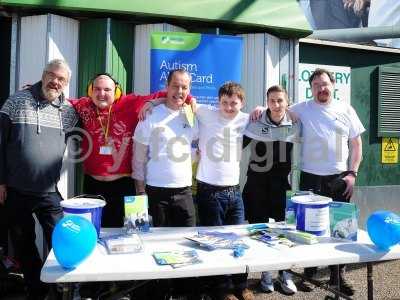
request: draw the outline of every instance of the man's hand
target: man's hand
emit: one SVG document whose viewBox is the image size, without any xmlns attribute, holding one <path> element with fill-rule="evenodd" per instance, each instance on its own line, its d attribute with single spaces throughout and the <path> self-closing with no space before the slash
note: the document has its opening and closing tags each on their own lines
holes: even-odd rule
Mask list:
<svg viewBox="0 0 400 300">
<path fill-rule="evenodd" d="M 252 122 L 256 121 L 260 119 L 262 114 L 267 108 L 262 106 L 258 106 L 256 107 L 255 107 L 253 111 L 250 114 L 250 119 Z"/>
<path fill-rule="evenodd" d="M 346 175 L 343 179 L 346 183 L 346 188 L 343 194 L 344 195 L 346 199 L 350 199 L 352 197 L 354 185 L 355 185 L 355 180 L 356 178 L 351 174 Z"/>
<path fill-rule="evenodd" d="M 157 106 L 166 102 L 166 98 L 158 98 L 145 102 L 144 104 L 138 115 L 138 120 L 141 121 L 145 120 L 147 114 L 151 114 L 152 110 L 155 106 Z"/>
<path fill-rule="evenodd" d="M 138 114 L 138 120 L 140 121 L 144 121 L 146 117 L 147 114 L 151 114 L 153 109 L 154 105 L 151 101 L 146 101 L 141 109 Z"/>
<path fill-rule="evenodd" d="M 196 113 L 197 107 L 197 101 L 195 97 L 192 97 L 191 100 L 190 105 L 192 109 L 193 113 Z"/>
<path fill-rule="evenodd" d="M 7 191 L 6 186 L 7 185 L 3 184 L 1 185 L 0 186 L 0 205 L 3 205 L 5 202 L 7 195 Z"/>
</svg>

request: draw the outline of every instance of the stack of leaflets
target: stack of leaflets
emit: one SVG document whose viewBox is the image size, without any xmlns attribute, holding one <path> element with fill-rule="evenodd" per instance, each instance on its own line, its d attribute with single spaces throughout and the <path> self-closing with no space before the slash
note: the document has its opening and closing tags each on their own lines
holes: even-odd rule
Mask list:
<svg viewBox="0 0 400 300">
<path fill-rule="evenodd" d="M 210 250 L 221 249 L 233 249 L 239 247 L 244 249 L 248 249 L 250 247 L 240 239 L 240 236 L 235 233 L 231 232 L 207 231 L 198 231 L 198 234 L 191 236 L 185 237 L 185 238 L 198 243 L 201 246 L 206 248 Z"/>
<path fill-rule="evenodd" d="M 171 251 L 155 252 L 154 251 L 153 256 L 155 260 L 158 265 L 170 265 L 174 268 L 177 268 L 189 265 L 201 263 L 202 262 L 199 258 L 197 252 L 194 250 L 190 250 L 186 251 L 180 250 L 182 251 Z"/>
<path fill-rule="evenodd" d="M 106 248 L 109 254 L 117 254 L 134 253 L 143 251 L 143 246 L 142 242 L 140 238 L 137 234 L 117 234 L 119 235 L 114 235 L 103 237 L 99 240 Z"/>
<path fill-rule="evenodd" d="M 251 234 L 251 238 L 262 242 L 265 243 L 270 246 L 277 246 L 292 247 L 296 245 L 296 244 L 288 239 L 282 234 L 278 234 L 266 229 L 267 230 L 263 230 L 253 231 Z"/>
<path fill-rule="evenodd" d="M 317 236 L 310 233 L 305 232 L 294 229 L 294 227 L 290 225 L 289 226 L 283 222 L 276 222 L 274 223 L 263 223 L 251 225 L 247 227 L 247 231 L 248 230 L 252 238 L 266 243 L 270 245 L 275 245 L 279 244 L 284 245 L 288 247 L 292 247 L 298 244 L 313 244 L 318 243 Z"/>
</svg>

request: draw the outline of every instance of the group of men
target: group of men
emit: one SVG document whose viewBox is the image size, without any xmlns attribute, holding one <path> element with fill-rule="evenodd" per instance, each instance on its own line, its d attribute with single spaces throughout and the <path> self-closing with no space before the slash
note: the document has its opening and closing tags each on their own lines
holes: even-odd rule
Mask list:
<svg viewBox="0 0 400 300">
<path fill-rule="evenodd" d="M 84 169 L 84 193 L 104 195 L 107 202 L 102 223 L 106 227 L 121 227 L 123 223 L 123 196 L 135 194 L 148 194 L 149 210 L 154 226 L 184 226 L 240 224 L 245 218 L 239 183 L 239 166 L 243 135 L 249 123 L 249 116 L 241 111 L 245 102 L 244 90 L 238 83 L 229 82 L 220 87 L 218 107 L 197 105 L 196 117 L 192 119 L 186 106 L 190 103 L 191 78 L 189 73 L 181 69 L 170 71 L 165 91 L 146 96 L 122 95 L 118 83 L 108 74 L 98 74 L 89 84 L 87 97 L 75 100 L 64 100 L 63 92 L 71 77 L 71 72 L 65 61 L 57 59 L 48 63 L 43 72 L 41 81 L 9 97 L 0 111 L 0 204 L 5 205 L 10 233 L 16 256 L 20 261 L 30 299 L 44 299 L 48 287 L 40 282 L 41 259 L 35 245 L 34 212 L 43 228 L 47 245 L 51 249 L 51 232 L 63 214 L 60 205 L 62 198 L 57 188 L 64 153 L 68 136 L 79 126 L 84 132 L 81 145 Z M 333 200 L 346 201 L 350 200 L 361 159 L 361 133 L 365 130 L 351 106 L 332 100 L 334 80 L 329 70 L 317 69 L 309 79 L 314 99 L 290 107 L 291 114 L 302 123 L 302 170 L 300 188 L 331 197 L 330 183 L 337 178 L 344 179 L 346 190 Z M 218 298 L 231 300 L 241 298 L 248 300 L 255 298 L 246 285 L 246 276 L 219 277 L 214 282 Z M 199 211 L 197 220 L 191 191 L 192 181 L 192 143 L 199 139 L 200 162 L 197 174 L 198 184 L 197 202 Z M 138 123 L 138 115 L 143 106 L 153 107 L 151 114 Z M 340 271 L 341 286 L 347 286 Z M 231 278 L 235 289 L 229 289 Z M 307 271 L 311 277 L 316 271 Z"/>
</svg>

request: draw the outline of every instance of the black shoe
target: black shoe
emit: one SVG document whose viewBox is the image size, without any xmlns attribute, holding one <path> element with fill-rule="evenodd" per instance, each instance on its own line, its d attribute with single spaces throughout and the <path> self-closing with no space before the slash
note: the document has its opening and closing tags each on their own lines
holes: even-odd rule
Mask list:
<svg viewBox="0 0 400 300">
<path fill-rule="evenodd" d="M 298 290 L 305 292 L 312 292 L 314 290 L 315 286 L 309 282 L 302 280 L 297 284 L 296 283 Z"/>
<path fill-rule="evenodd" d="M 345 295 L 352 296 L 354 295 L 354 289 L 352 285 L 342 277 L 340 277 L 340 292 L 344 293 Z M 337 278 L 336 280 L 332 278 L 329 281 L 329 285 L 337 287 Z"/>
</svg>

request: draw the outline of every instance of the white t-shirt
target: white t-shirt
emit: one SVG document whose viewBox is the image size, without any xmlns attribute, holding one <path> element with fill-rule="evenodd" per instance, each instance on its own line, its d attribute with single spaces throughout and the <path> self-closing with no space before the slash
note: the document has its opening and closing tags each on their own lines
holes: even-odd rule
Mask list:
<svg viewBox="0 0 400 300">
<path fill-rule="evenodd" d="M 196 114 L 199 124 L 199 138 L 200 160 L 196 178 L 201 181 L 209 184 L 221 186 L 231 186 L 239 184 L 240 164 L 242 149 L 243 134 L 249 119 L 248 113 L 239 112 L 236 117 L 230 120 L 223 117 L 219 109 L 211 106 L 203 105 L 198 105 Z"/>
<path fill-rule="evenodd" d="M 314 100 L 298 103 L 289 109 L 296 114 L 302 123 L 302 143 L 301 170 L 310 173 L 318 175 L 328 175 L 337 174 L 347 170 L 347 163 L 349 155 L 349 148 L 348 144 L 349 140 L 358 136 L 365 130 L 354 109 L 348 104 L 334 100 L 327 105 L 318 104 Z"/>
<path fill-rule="evenodd" d="M 187 122 L 183 111 L 175 111 L 167 108 L 163 103 L 153 109 L 152 114 L 148 115 L 144 121 L 139 122 L 136 128 L 134 136 L 135 141 L 148 146 L 149 152 L 149 157 L 146 166 L 146 175 L 145 180 L 147 184 L 152 186 L 174 188 L 192 186 L 191 146 L 191 142 L 197 138 L 198 132 L 197 120 L 192 128 Z"/>
</svg>

